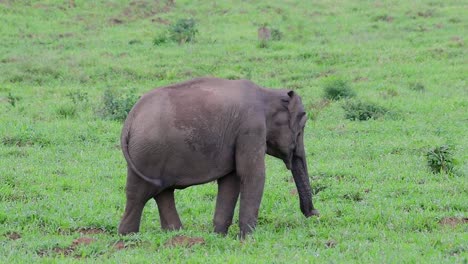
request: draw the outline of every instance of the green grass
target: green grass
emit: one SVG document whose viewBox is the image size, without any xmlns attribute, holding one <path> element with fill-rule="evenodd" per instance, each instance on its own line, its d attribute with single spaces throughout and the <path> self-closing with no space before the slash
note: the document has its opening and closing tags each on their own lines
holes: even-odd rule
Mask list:
<svg viewBox="0 0 468 264">
<path fill-rule="evenodd" d="M 462 221 L 468 216 L 467 146 L 467 35 L 466 4 L 462 1 L 350 1 L 277 1 L 232 3 L 228 1 L 164 1 L 76 1 L 76 8 L 69 8 L 68 1 L 7 1 L 0 1 L 0 157 L 0 260 L 5 263 L 52 262 L 76 262 L 78 256 L 92 262 L 284 263 L 327 262 L 337 263 L 466 263 L 468 259 L 468 228 L 467 224 L 441 225 L 440 220 L 450 217 Z M 120 122 L 100 116 L 105 90 L 125 92 L 134 91 L 138 96 L 155 87 L 201 76 L 214 76 L 233 79 L 248 78 L 265 87 L 294 89 L 302 96 L 310 117 L 305 134 L 312 188 L 317 192 L 313 201 L 321 213 L 320 218 L 305 219 L 300 212 L 290 174 L 279 160 L 267 158 L 267 178 L 257 231 L 244 243 L 237 240 L 237 214 L 227 237 L 216 236 L 212 230 L 216 184 L 206 184 L 176 192 L 176 201 L 185 229 L 178 232 L 161 232 L 156 204 L 150 201 L 145 209 L 140 235 L 122 238 L 118 236 L 116 228 L 123 212 L 126 165 L 119 148 Z M 358 100 L 374 103 L 392 112 L 377 119 L 354 121 L 346 119 L 342 101 L 323 101 L 323 88 L 329 77 L 347 80 Z M 171 42 L 154 43 L 156 38 L 167 31 L 171 23 L 194 18 L 198 32 L 195 41 L 181 45 Z M 427 165 L 426 152 L 442 145 L 451 145 L 456 174 L 432 173 Z M 283 33 L 281 39 L 259 48 L 256 29 L 265 24 Z M 177 234 L 204 238 L 205 244 L 192 247 L 166 247 L 165 242 Z M 82 236 L 95 238 L 94 243 L 72 246 L 73 241 Z M 98 228 L 105 231 L 95 234 L 80 234 L 79 228 Z M 128 248 L 118 251 L 113 245 L 123 239 Z M 64 254 L 55 248 L 71 249 L 71 255 Z"/>
</svg>

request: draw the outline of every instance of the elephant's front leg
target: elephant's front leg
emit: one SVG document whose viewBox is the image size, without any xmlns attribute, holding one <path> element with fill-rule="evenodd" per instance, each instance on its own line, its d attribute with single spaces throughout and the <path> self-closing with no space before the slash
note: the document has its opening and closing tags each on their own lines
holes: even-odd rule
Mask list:
<svg viewBox="0 0 468 264">
<path fill-rule="evenodd" d="M 182 224 L 176 209 L 174 197 L 174 189 L 169 189 L 163 191 L 154 197 L 156 201 L 158 208 L 160 217 L 161 227 L 164 230 L 178 230 L 182 228 Z"/>
<path fill-rule="evenodd" d="M 226 235 L 229 227 L 232 223 L 234 212 L 235 207 L 238 199 L 240 188 L 240 181 L 236 173 L 232 173 L 227 175 L 222 178 L 218 179 L 218 193 L 217 197 L 215 213 L 213 222 L 215 227 L 214 231 L 221 234 Z"/>
<path fill-rule="evenodd" d="M 236 171 L 241 181 L 240 190 L 240 211 L 239 215 L 240 237 L 242 239 L 254 230 L 257 223 L 259 209 L 263 193 L 265 178 L 265 141 L 259 140 L 258 136 L 252 135 L 244 135 L 238 142 L 236 146 Z"/>
</svg>

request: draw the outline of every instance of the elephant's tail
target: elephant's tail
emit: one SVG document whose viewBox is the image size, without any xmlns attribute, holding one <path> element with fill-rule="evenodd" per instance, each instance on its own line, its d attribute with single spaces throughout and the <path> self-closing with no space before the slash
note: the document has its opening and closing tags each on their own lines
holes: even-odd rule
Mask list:
<svg viewBox="0 0 468 264">
<path fill-rule="evenodd" d="M 125 122 L 122 132 L 121 139 L 121 143 L 122 151 L 129 167 L 136 175 L 145 181 L 157 187 L 161 187 L 163 185 L 162 184 L 161 180 L 157 179 L 153 179 L 146 176 L 140 171 L 138 169 L 133 162 L 130 156 L 128 148 L 128 144 L 130 136 L 131 117 L 129 116 Z"/>
</svg>

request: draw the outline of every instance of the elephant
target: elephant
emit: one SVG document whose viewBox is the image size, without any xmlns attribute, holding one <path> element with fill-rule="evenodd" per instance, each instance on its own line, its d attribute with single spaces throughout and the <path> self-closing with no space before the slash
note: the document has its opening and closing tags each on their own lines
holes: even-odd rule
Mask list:
<svg viewBox="0 0 468 264">
<path fill-rule="evenodd" d="M 265 176 L 265 154 L 281 159 L 292 174 L 298 191 L 301 212 L 307 217 L 320 215 L 313 205 L 303 138 L 307 117 L 300 96 L 292 90 L 269 89 L 261 87 L 248 80 L 229 80 L 211 77 L 204 77 L 151 90 L 142 96 L 130 111 L 124 123 L 121 136 L 121 147 L 127 163 L 126 206 L 118 231 L 122 235 L 139 232 L 143 208 L 151 198 L 155 199 L 159 212 L 161 228 L 165 230 L 177 230 L 183 228 L 175 205 L 174 190 L 217 180 L 218 191 L 213 222 L 214 232 L 226 235 L 231 224 L 237 200 L 240 200 L 239 213 L 240 238 L 242 239 L 255 229 L 264 188 Z"/>
</svg>

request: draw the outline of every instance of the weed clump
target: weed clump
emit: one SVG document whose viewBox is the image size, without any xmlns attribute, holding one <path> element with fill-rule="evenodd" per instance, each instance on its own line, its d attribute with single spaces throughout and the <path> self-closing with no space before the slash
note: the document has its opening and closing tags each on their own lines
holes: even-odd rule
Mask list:
<svg viewBox="0 0 468 264">
<path fill-rule="evenodd" d="M 153 40 L 153 45 L 158 46 L 166 43 L 170 41 L 169 40 L 168 37 L 164 34 L 163 34 L 156 36 Z"/>
<path fill-rule="evenodd" d="M 376 119 L 386 114 L 388 111 L 384 108 L 373 103 L 358 101 L 347 101 L 342 107 L 345 111 L 345 118 L 354 121 L 365 121 L 371 119 Z"/>
<path fill-rule="evenodd" d="M 324 89 L 324 96 L 326 99 L 333 100 L 337 100 L 345 98 L 350 98 L 355 96 L 355 92 L 352 90 L 347 82 L 341 79 L 332 79 L 325 84 Z"/>
<path fill-rule="evenodd" d="M 410 84 L 410 88 L 411 90 L 420 92 L 424 92 L 426 89 L 424 85 L 424 84 L 417 82 L 416 83 L 412 83 Z"/>
<path fill-rule="evenodd" d="M 196 27 L 196 23 L 194 19 L 190 18 L 191 19 L 180 19 L 175 23 L 171 24 L 169 28 L 170 39 L 175 42 L 177 42 L 181 44 L 188 42 L 193 42 L 198 31 Z"/>
<path fill-rule="evenodd" d="M 267 24 L 263 24 L 258 30 L 258 39 L 259 41 L 257 45 L 258 48 L 268 48 L 269 46 L 269 42 L 272 41 L 279 41 L 283 38 L 283 34 L 279 29 L 275 28 L 268 27 Z"/>
<path fill-rule="evenodd" d="M 67 93 L 67 97 L 73 102 L 73 104 L 87 103 L 89 101 L 88 94 L 88 93 L 83 91 L 77 90 L 78 91 L 74 91 Z"/>
<path fill-rule="evenodd" d="M 12 136 L 6 135 L 8 136 L 4 136 L 1 140 L 2 145 L 7 146 L 12 146 L 21 147 L 30 146 L 37 145 L 35 146 L 45 147 L 51 144 L 50 140 L 46 138 L 42 135 L 36 134 L 33 132 L 29 132 L 31 133 L 25 133 Z"/>
<path fill-rule="evenodd" d="M 13 107 L 15 107 L 17 102 L 20 100 L 20 97 L 14 95 L 9 92 L 7 98 L 8 103 Z"/>
<path fill-rule="evenodd" d="M 274 41 L 279 41 L 283 38 L 283 34 L 279 29 L 273 28 L 271 30 L 271 39 Z"/>
<path fill-rule="evenodd" d="M 198 29 L 196 27 L 196 21 L 192 18 L 188 19 L 180 19 L 174 23 L 170 24 L 166 31 L 157 36 L 153 40 L 153 45 L 158 46 L 167 43 L 171 41 L 179 44 L 183 44 L 189 42 L 195 42 L 195 37 L 198 33 Z"/>
<path fill-rule="evenodd" d="M 112 120 L 123 121 L 127 116 L 133 106 L 139 98 L 136 94 L 135 88 L 123 93 L 119 93 L 112 89 L 106 89 L 102 97 L 102 107 L 98 110 L 98 114 L 103 118 Z"/>
<path fill-rule="evenodd" d="M 447 145 L 436 147 L 430 150 L 426 153 L 427 163 L 430 169 L 434 173 L 443 173 L 441 172 L 450 173 L 454 173 L 454 167 L 455 161 L 453 157 L 453 151 L 451 147 Z"/>
<path fill-rule="evenodd" d="M 75 105 L 62 105 L 57 108 L 56 112 L 60 117 L 67 118 L 75 117 L 77 112 L 77 107 L 76 109 Z"/>
</svg>

